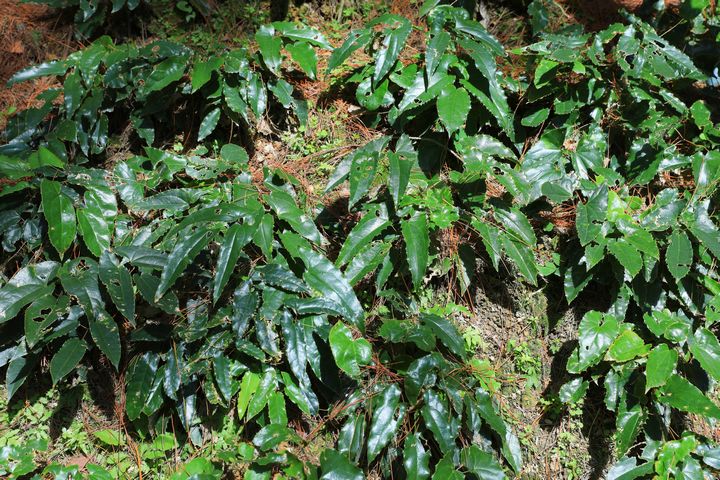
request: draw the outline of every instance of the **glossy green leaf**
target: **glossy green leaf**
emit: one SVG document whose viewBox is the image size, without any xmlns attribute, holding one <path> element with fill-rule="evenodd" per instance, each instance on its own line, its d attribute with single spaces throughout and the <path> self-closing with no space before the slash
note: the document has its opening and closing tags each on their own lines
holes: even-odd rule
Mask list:
<svg viewBox="0 0 720 480">
<path fill-rule="evenodd" d="M 324 299 L 336 305 L 337 310 L 359 330 L 363 332 L 365 327 L 364 322 L 364 312 L 352 288 L 340 271 L 326 258 L 304 245 L 299 237 L 294 237 L 290 235 L 283 235 L 282 239 L 285 246 L 302 260 L 306 267 L 303 277 L 308 286 L 322 294 Z"/>
<path fill-rule="evenodd" d="M 336 261 L 336 266 L 343 266 L 358 255 L 363 248 L 367 245 L 381 232 L 390 225 L 387 212 L 383 207 L 377 209 L 368 211 L 358 223 L 353 227 L 341 249 Z"/>
<path fill-rule="evenodd" d="M 280 52 L 282 45 L 281 38 L 274 36 L 274 31 L 273 27 L 263 26 L 255 33 L 255 38 L 258 44 L 263 61 L 270 71 L 278 75 L 281 61 L 281 56 Z"/>
<path fill-rule="evenodd" d="M 360 367 L 370 363 L 372 350 L 368 341 L 363 338 L 354 339 L 351 331 L 341 322 L 337 322 L 330 331 L 329 336 L 329 341 L 332 352 L 338 367 L 351 377 L 356 378 L 361 374 Z"/>
<path fill-rule="evenodd" d="M 105 250 L 100 257 L 99 262 L 98 274 L 101 281 L 105 286 L 113 302 L 123 316 L 134 324 L 135 310 L 135 293 L 133 288 L 131 276 L 125 267 L 119 264 L 114 255 Z"/>
<path fill-rule="evenodd" d="M 679 281 L 686 276 L 689 272 L 693 262 L 693 258 L 694 254 L 692 245 L 686 233 L 681 230 L 674 230 L 670 236 L 665 258 L 668 269 L 675 279 Z"/>
<path fill-rule="evenodd" d="M 421 410 L 421 413 L 427 427 L 433 434 L 435 440 L 443 453 L 453 452 L 456 447 L 456 440 L 459 433 L 460 425 L 460 421 L 458 417 L 451 414 L 448 408 L 447 401 L 433 391 L 426 391 L 423 397 L 424 404 Z"/>
<path fill-rule="evenodd" d="M 209 231 L 204 228 L 200 228 L 185 238 L 181 238 L 169 254 L 167 264 L 162 272 L 155 296 L 155 302 L 159 301 L 174 283 L 202 249 L 206 246 L 210 238 Z"/>
<path fill-rule="evenodd" d="M 386 34 L 381 47 L 375 52 L 375 67 L 373 75 L 373 86 L 377 87 L 384 78 L 392 69 L 397 61 L 400 52 L 404 46 L 411 30 L 412 26 L 408 19 L 394 15 L 385 15 L 376 20 L 396 24 L 385 30 Z"/>
<path fill-rule="evenodd" d="M 374 460 L 383 448 L 390 442 L 403 418 L 405 409 L 403 405 L 399 405 L 399 401 L 401 393 L 399 388 L 393 384 L 386 387 L 381 394 L 376 397 L 373 402 L 374 406 L 367 442 L 367 450 L 368 462 Z"/>
<path fill-rule="evenodd" d="M 315 79 L 317 75 L 317 56 L 313 47 L 309 43 L 303 42 L 298 42 L 293 44 L 289 44 L 284 48 L 289 52 L 293 59 L 308 76 L 311 79 Z"/>
<path fill-rule="evenodd" d="M 197 140 L 199 142 L 203 140 L 209 136 L 216 128 L 218 124 L 220 118 L 221 112 L 221 108 L 215 108 L 207 113 L 201 122 L 199 127 Z"/>
<path fill-rule="evenodd" d="M 405 468 L 406 476 L 407 480 L 421 480 L 429 478 L 430 474 L 430 469 L 429 465 L 430 459 L 430 454 L 425 448 L 422 443 L 421 437 L 417 432 L 405 438 L 403 453 L 403 464 Z"/>
<path fill-rule="evenodd" d="M 409 219 L 403 221 L 401 225 L 403 237 L 405 241 L 405 250 L 407 255 L 407 259 L 414 287 L 417 289 L 421 286 L 429 261 L 429 249 L 430 243 L 428 222 L 425 212 L 415 211 Z"/>
<path fill-rule="evenodd" d="M 73 371 L 85 354 L 87 347 L 85 342 L 77 338 L 69 338 L 63 344 L 57 352 L 55 353 L 50 362 L 50 369 L 53 385 L 57 384 L 60 380 Z"/>
<path fill-rule="evenodd" d="M 118 324 L 107 314 L 103 312 L 88 321 L 91 334 L 95 343 L 108 358 L 114 367 L 118 369 L 120 361 L 122 348 L 120 338 Z"/>
<path fill-rule="evenodd" d="M 478 479 L 487 480 L 503 480 L 507 478 L 500 465 L 492 455 L 482 450 L 477 445 L 472 445 L 463 449 L 461 453 L 461 462 L 466 469 L 476 475 Z"/>
<path fill-rule="evenodd" d="M 620 333 L 619 325 L 617 320 L 614 316 L 595 311 L 590 311 L 585 314 L 579 325 L 579 346 L 573 353 L 568 362 L 568 370 L 572 373 L 579 373 L 600 361 L 606 351 Z"/>
<path fill-rule="evenodd" d="M 134 359 L 126 376 L 126 399 L 125 408 L 129 419 L 133 420 L 139 417 L 142 412 L 149 395 L 148 385 L 152 385 L 154 379 L 158 368 L 158 356 L 149 352 L 147 352 Z"/>
<path fill-rule="evenodd" d="M 339 47 L 334 49 L 328 61 L 328 65 L 326 70 L 326 74 L 329 73 L 343 63 L 357 50 L 366 46 L 370 41 L 372 37 L 372 30 L 368 28 L 369 29 L 352 30 L 347 36 L 343 44 Z"/>
<path fill-rule="evenodd" d="M 519 441 L 510 428 L 496 410 L 489 395 L 483 391 L 476 392 L 476 404 L 478 412 L 482 418 L 498 435 L 502 442 L 502 451 L 503 455 L 516 473 L 522 471 L 522 455 Z"/>
<path fill-rule="evenodd" d="M 261 376 L 248 370 L 243 377 L 237 399 L 237 413 L 239 418 L 244 418 L 248 406 L 255 392 L 260 384 Z"/>
<path fill-rule="evenodd" d="M 706 372 L 715 380 L 720 380 L 720 343 L 714 333 L 706 328 L 699 328 L 692 338 L 688 339 L 689 343 L 690 351 Z"/>
<path fill-rule="evenodd" d="M 460 88 L 446 90 L 438 97 L 437 104 L 438 113 L 440 120 L 445 126 L 447 130 L 451 134 L 464 127 L 471 106 L 470 97 L 465 89 Z"/>
<path fill-rule="evenodd" d="M 342 454 L 332 449 L 325 449 L 320 456 L 320 466 L 322 474 L 319 480 L 363 480 L 365 477 L 360 469 L 354 465 Z"/>
<path fill-rule="evenodd" d="M 609 360 L 619 362 L 626 362 L 640 356 L 646 355 L 650 348 L 642 339 L 639 335 L 632 330 L 627 329 L 618 336 L 609 347 L 606 357 Z"/>
<path fill-rule="evenodd" d="M 664 385 L 674 370 L 678 360 L 678 355 L 676 351 L 671 349 L 665 344 L 660 344 L 654 348 L 649 354 L 647 358 L 646 369 L 646 392 L 653 388 L 660 387 Z"/>
<path fill-rule="evenodd" d="M 76 221 L 75 210 L 72 204 L 72 200 L 62 191 L 61 183 L 55 181 L 44 179 L 40 182 L 40 187 L 42 199 L 43 212 L 48 225 L 48 235 L 52 244 L 62 257 L 64 253 L 72 244 L 76 236 Z"/>
<path fill-rule="evenodd" d="M 720 408 L 701 392 L 697 387 L 675 373 L 667 379 L 666 383 L 660 390 L 659 401 L 679 410 L 684 412 L 693 413 L 709 418 L 720 419 Z"/>
<path fill-rule="evenodd" d="M 213 282 L 213 303 L 217 302 L 233 271 L 242 252 L 243 247 L 249 243 L 255 230 L 252 226 L 245 224 L 233 224 L 224 234 L 218 257 L 216 272 Z"/>
<path fill-rule="evenodd" d="M 460 333 L 452 322 L 444 318 L 434 314 L 421 314 L 421 320 L 422 324 L 427 326 L 435 335 L 453 354 L 462 359 L 466 357 L 465 343 Z"/>
<path fill-rule="evenodd" d="M 279 219 L 283 220 L 290 224 L 295 231 L 312 242 L 320 244 L 323 239 L 314 222 L 306 213 L 297 206 L 291 195 L 284 191 L 276 190 L 266 197 L 267 202 L 275 212 Z"/>
</svg>

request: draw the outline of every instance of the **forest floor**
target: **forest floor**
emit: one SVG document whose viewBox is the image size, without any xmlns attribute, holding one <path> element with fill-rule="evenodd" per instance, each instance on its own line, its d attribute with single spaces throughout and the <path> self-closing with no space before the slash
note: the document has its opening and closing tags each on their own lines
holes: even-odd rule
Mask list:
<svg viewBox="0 0 720 480">
<path fill-rule="evenodd" d="M 564 362 L 576 343 L 577 325 L 583 313 L 597 303 L 598 292 L 587 292 L 574 309 L 568 309 L 560 285 L 547 284 L 542 290 L 531 289 L 506 272 L 496 273 L 490 265 L 482 266 L 477 288 L 463 295 L 441 286 L 425 293 L 426 306 L 454 317 L 481 360 L 485 361 L 503 411 L 522 442 L 525 466 L 522 478 L 601 479 L 612 461 L 612 438 L 607 437 L 613 419 L 603 415 L 601 392 L 590 392 L 588 399 L 568 409 L 557 401 L 557 391 L 566 379 Z M 79 385 L 60 400 L 47 385 L 38 385 L 37 392 L 7 408 L 0 404 L 0 447 L 10 439 L 46 434 L 50 441 L 47 458 L 81 466 L 105 454 L 102 432 L 121 428 L 123 423 L 117 414 L 115 383 L 104 378 L 88 378 L 89 388 Z M 259 134 L 252 165 L 280 166 L 299 178 L 308 193 L 319 192 L 339 158 L 351 148 L 364 143 L 378 134 L 355 117 L 352 97 L 326 95 L 331 79 L 299 86 L 312 105 L 306 130 L 282 133 L 278 139 Z M 23 4 L 10 0 L 0 0 L 0 129 L 8 115 L 32 105 L 37 94 L 54 85 L 46 78 L 5 87 L 5 82 L 16 71 L 25 66 L 62 57 L 83 45 L 72 37 L 71 21 L 42 6 Z M 226 2 L 211 19 L 187 18 L 168 1 L 152 2 L 157 14 L 138 35 L 137 42 L 166 37 L 208 52 L 250 43 L 254 27 L 268 18 L 263 6 L 248 2 Z M 291 9 L 290 16 L 322 30 L 334 44 L 353 26 L 389 9 L 411 17 L 419 6 L 406 1 L 388 4 L 351 2 L 339 15 L 332 1 L 318 11 L 309 3 Z M 527 40 L 528 19 L 506 7 L 489 11 L 488 28 L 505 45 L 518 45 Z M 553 21 L 567 23 L 583 22 L 592 28 L 594 23 L 613 19 L 578 10 L 575 2 L 568 1 Z M 127 451 L 118 453 L 116 461 L 132 461 L 136 453 L 129 444 Z M 317 201 L 331 202 L 317 194 Z"/>
</svg>

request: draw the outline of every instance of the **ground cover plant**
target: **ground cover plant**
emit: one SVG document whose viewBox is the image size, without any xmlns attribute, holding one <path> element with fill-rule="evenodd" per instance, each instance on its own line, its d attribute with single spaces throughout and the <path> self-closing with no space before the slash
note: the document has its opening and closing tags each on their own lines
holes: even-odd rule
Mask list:
<svg viewBox="0 0 720 480">
<path fill-rule="evenodd" d="M 9 478 L 480 478 L 538 478 L 532 428 L 525 430 L 508 398 L 542 387 L 546 367 L 533 351 L 557 325 L 534 328 L 536 338 L 504 344 L 515 365 L 508 376 L 487 351 L 492 338 L 481 328 L 489 313 L 472 304 L 488 279 L 523 286 L 532 296 L 557 294 L 556 308 L 570 312 L 571 340 L 553 350 L 553 372 L 538 401 L 544 418 L 581 416 L 584 409 L 604 418 L 607 461 L 584 472 L 567 457 L 555 471 L 565 478 L 715 478 L 720 470 L 718 381 L 720 377 L 720 281 L 715 264 L 720 257 L 717 204 L 720 169 L 717 68 L 720 63 L 720 13 L 714 1 L 651 2 L 632 12 L 618 11 L 600 29 L 569 20 L 568 4 L 536 0 L 512 14 L 523 25 L 511 43 L 470 7 L 429 0 L 404 13 L 380 6 L 373 17 L 338 30 L 290 19 L 254 26 L 252 36 L 225 49 L 189 47 L 168 37 L 143 41 L 102 35 L 69 56 L 23 69 L 9 79 L 9 86 L 49 76 L 57 86 L 40 93 L 36 106 L 9 114 L 0 145 L 2 273 L 0 292 L 0 365 L 5 377 L 0 473 Z M 137 2 L 79 3 L 78 31 L 83 37 L 101 28 L 108 10 L 133 15 Z M 83 418 L 113 418 L 91 431 L 75 420 L 59 428 L 52 421 L 71 405 L 87 405 Z M 323 107 L 333 99 L 354 112 L 353 119 Z M 291 146 L 284 156 L 269 160 L 280 140 Z M 224 8 L 191 4 L 204 17 Z"/>
</svg>

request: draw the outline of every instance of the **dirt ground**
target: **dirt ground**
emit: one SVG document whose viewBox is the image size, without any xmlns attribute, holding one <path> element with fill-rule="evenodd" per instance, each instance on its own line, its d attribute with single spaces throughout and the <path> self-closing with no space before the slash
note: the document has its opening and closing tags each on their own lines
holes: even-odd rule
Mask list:
<svg viewBox="0 0 720 480">
<path fill-rule="evenodd" d="M 30 65 L 64 57 L 81 46 L 72 38 L 72 26 L 54 10 L 44 5 L 22 3 L 12 0 L 0 0 L 0 128 L 3 127 L 9 108 L 13 107 L 19 110 L 35 105 L 37 95 L 58 83 L 51 78 L 42 78 L 17 84 L 9 88 L 5 84 L 11 76 L 19 70 Z"/>
</svg>

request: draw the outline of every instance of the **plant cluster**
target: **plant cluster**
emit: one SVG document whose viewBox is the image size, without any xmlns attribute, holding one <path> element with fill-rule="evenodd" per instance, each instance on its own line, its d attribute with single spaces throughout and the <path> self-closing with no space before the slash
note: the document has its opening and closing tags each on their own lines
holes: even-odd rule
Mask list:
<svg viewBox="0 0 720 480">
<path fill-rule="evenodd" d="M 579 402 L 594 382 L 604 387 L 606 408 L 616 417 L 616 462 L 610 478 L 712 478 L 720 467 L 720 449 L 688 425 L 690 414 L 704 422 L 720 418 L 712 387 L 720 377 L 720 280 L 715 265 L 720 256 L 717 210 L 720 136 L 709 56 L 704 46 L 717 45 L 720 26 L 710 1 L 679 13 L 661 12 L 646 21 L 634 16 L 591 35 L 577 26 L 549 31 L 544 1 L 531 5 L 534 42 L 509 53 L 526 68 L 522 74 L 505 74 L 509 52 L 463 9 L 428 0 L 419 11 L 425 25 L 388 13 L 351 32 L 335 50 L 318 30 L 288 22 L 275 22 L 256 31 L 257 50 L 239 49 L 202 58 L 184 46 L 161 40 L 140 48 L 104 37 L 64 59 L 22 70 L 10 82 L 51 75 L 62 79 L 62 88 L 45 91 L 42 106 L 16 113 L 9 121 L 0 147 L 2 266 L 10 274 L 0 289 L 0 358 L 10 399 L 38 372 L 48 370 L 54 385 L 69 381 L 85 365 L 109 367 L 124 375 L 124 413 L 137 435 L 159 437 L 174 429 L 193 444 L 203 444 L 218 417 L 234 417 L 240 442 L 228 446 L 217 459 L 246 464 L 246 478 L 361 478 L 373 470 L 384 477 L 500 479 L 523 471 L 520 444 L 493 402 L 495 376 L 468 351 L 479 343 L 415 299 L 441 282 L 456 286 L 461 298 L 476 287 L 479 263 L 513 271 L 531 285 L 561 283 L 568 304 L 578 303 L 584 292 L 601 292 L 578 326 L 578 344 L 566 364 L 572 377 L 558 392 L 564 403 Z M 289 130 L 307 123 L 307 101 L 292 83 L 334 73 L 349 59 L 366 59 L 337 81 L 353 92 L 367 122 L 383 133 L 343 158 L 329 178 L 325 194 L 346 186 L 350 226 L 312 204 L 297 178 L 280 169 L 252 165 L 253 140 L 263 122 Z M 16 459 L 11 475 L 29 473 L 26 451 L 14 446 L 1 454 Z M 408 38 L 418 33 L 426 38 L 421 55 L 409 54 Z M 201 462 L 185 475 L 218 475 L 214 464 Z M 656 33 L 670 17 L 682 25 L 666 36 Z M 556 226 L 559 211 L 572 213 L 573 227 Z M 159 148 L 182 136 L 182 152 Z M 318 71 L 320 50 L 330 51 L 324 72 Z M 528 380 L 536 375 L 534 364 L 525 362 Z"/>
</svg>

